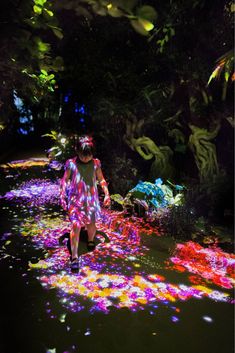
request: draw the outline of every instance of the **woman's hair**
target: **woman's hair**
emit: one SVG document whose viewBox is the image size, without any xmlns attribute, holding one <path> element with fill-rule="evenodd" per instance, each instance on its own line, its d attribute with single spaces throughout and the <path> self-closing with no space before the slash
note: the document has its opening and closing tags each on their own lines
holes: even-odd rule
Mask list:
<svg viewBox="0 0 235 353">
<path fill-rule="evenodd" d="M 93 155 L 94 153 L 94 145 L 92 137 L 88 136 L 83 136 L 78 139 L 77 149 L 77 153 L 78 153 L 84 156 Z"/>
</svg>

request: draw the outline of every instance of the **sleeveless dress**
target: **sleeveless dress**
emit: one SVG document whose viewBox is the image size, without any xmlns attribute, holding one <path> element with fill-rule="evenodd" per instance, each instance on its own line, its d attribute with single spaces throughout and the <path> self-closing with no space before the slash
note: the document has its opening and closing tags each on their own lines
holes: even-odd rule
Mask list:
<svg viewBox="0 0 235 353">
<path fill-rule="evenodd" d="M 71 174 L 70 173 L 70 178 L 66 183 L 62 178 L 61 192 L 61 196 L 67 196 L 68 212 L 69 218 L 72 223 L 76 223 L 78 227 L 84 226 L 91 223 L 96 221 L 100 215 L 100 206 L 99 202 L 97 186 L 96 181 L 96 170 L 101 167 L 101 162 L 97 159 L 93 159 L 87 163 L 83 163 L 77 157 L 67 160 L 65 166 L 65 170 L 69 169 Z"/>
</svg>

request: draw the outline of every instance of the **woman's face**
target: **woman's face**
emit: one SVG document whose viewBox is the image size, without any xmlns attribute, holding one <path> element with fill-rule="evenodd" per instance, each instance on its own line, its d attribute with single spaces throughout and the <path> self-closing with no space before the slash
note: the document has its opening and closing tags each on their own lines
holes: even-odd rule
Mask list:
<svg viewBox="0 0 235 353">
<path fill-rule="evenodd" d="M 84 163 L 87 163 L 93 159 L 93 155 L 92 154 L 90 155 L 83 156 L 83 155 L 79 153 L 78 156 L 80 160 Z"/>
</svg>

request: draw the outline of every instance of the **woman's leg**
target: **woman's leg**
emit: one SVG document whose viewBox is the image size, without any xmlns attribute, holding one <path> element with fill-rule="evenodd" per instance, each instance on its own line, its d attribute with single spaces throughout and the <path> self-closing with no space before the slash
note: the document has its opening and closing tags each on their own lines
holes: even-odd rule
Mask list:
<svg viewBox="0 0 235 353">
<path fill-rule="evenodd" d="M 70 234 L 71 250 L 72 255 L 72 259 L 77 258 L 78 258 L 78 248 L 79 238 L 81 227 L 80 227 L 75 223 L 72 224 L 72 229 Z"/>
<path fill-rule="evenodd" d="M 95 222 L 93 222 L 91 223 L 86 225 L 87 227 L 88 237 L 88 241 L 94 241 L 94 239 L 96 232 L 96 226 Z"/>
</svg>

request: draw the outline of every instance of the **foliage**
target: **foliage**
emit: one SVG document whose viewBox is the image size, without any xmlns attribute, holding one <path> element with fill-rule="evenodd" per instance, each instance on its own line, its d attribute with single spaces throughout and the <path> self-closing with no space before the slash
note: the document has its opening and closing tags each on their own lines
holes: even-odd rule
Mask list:
<svg viewBox="0 0 235 353">
<path fill-rule="evenodd" d="M 57 91 L 52 92 L 58 85 L 61 98 L 66 90 L 70 89 L 85 101 L 93 118 L 94 130 L 101 142 L 104 153 L 108 150 L 110 155 L 121 148 L 120 158 L 124 160 L 135 158 L 131 150 L 136 151 L 136 161 L 141 156 L 150 159 L 142 160 L 142 164 L 156 177 L 161 169 L 165 175 L 175 174 L 173 168 L 180 158 L 185 168 L 178 168 L 179 177 L 191 172 L 187 167 L 193 155 L 202 183 L 207 170 L 209 175 L 218 172 L 217 157 L 214 140 L 208 141 L 204 159 L 210 158 L 212 167 L 202 169 L 202 165 L 199 161 L 203 138 L 196 141 L 191 126 L 208 134 L 220 120 L 224 119 L 223 106 L 217 99 L 217 85 L 207 84 L 213 62 L 231 49 L 233 40 L 231 33 L 233 19 L 231 15 L 233 7 L 231 1 L 183 0 L 179 2 L 165 1 L 158 5 L 153 1 L 117 0 L 111 2 L 104 0 L 57 0 L 53 2 L 42 0 L 29 1 L 23 0 L 18 8 L 14 0 L 6 3 L 7 11 L 2 15 L 7 21 L 0 34 L 2 53 L 0 67 L 3 83 L 0 90 L 10 93 L 14 87 L 20 96 L 27 96 L 31 101 L 43 103 L 38 115 L 47 118 L 46 109 L 50 104 L 52 95 L 58 101 Z M 120 162 L 122 166 L 116 173 L 109 172 L 114 186 L 125 194 L 138 180 L 140 171 L 137 167 L 137 177 L 130 171 L 124 173 L 124 162 Z M 123 141 L 127 121 L 139 127 Z M 226 79 L 225 71 L 230 71 L 231 60 L 228 65 L 221 66 L 221 75 Z M 125 148 L 124 142 L 129 143 L 130 158 L 124 158 Z M 226 108 L 231 116 L 229 94 L 226 94 Z M 157 151 L 151 160 L 150 144 L 152 151 Z M 122 177 L 119 185 L 116 174 Z M 13 38 L 10 43 L 5 38 Z M 5 106 L 11 106 L 5 101 Z"/>
<path fill-rule="evenodd" d="M 54 161 L 65 163 L 65 162 L 68 158 L 72 158 L 74 155 L 75 147 L 77 136 L 73 135 L 69 136 L 66 136 L 63 134 L 54 130 L 50 131 L 52 132 L 43 135 L 42 137 L 50 137 L 54 144 L 48 151 L 47 154 L 51 162 L 56 162 Z"/>
<path fill-rule="evenodd" d="M 57 9 L 62 9 L 73 10 L 79 16 L 83 16 L 90 20 L 93 16 L 95 14 L 102 16 L 110 16 L 116 18 L 124 17 L 129 20 L 131 25 L 135 30 L 137 32 L 144 36 L 148 36 L 150 31 L 154 28 L 154 23 L 157 17 L 157 13 L 153 6 L 145 5 L 140 5 L 138 0 L 113 0 L 112 2 L 105 0 L 84 0 L 80 1 L 70 0 L 69 2 L 65 0 L 59 0 L 56 5 Z"/>
<path fill-rule="evenodd" d="M 234 192 L 233 187 L 233 179 L 225 174 L 221 174 L 213 177 L 209 180 L 207 180 L 200 184 L 192 184 L 188 190 L 187 197 L 187 203 L 189 208 L 194 208 L 194 209 L 198 218 L 202 216 L 210 219 L 216 222 L 224 222 L 231 223 L 233 216 L 233 196 Z"/>
<path fill-rule="evenodd" d="M 107 177 L 107 180 L 110 181 L 109 185 L 109 189 L 111 193 L 119 194 L 124 195 L 133 187 L 138 180 L 138 170 L 136 165 L 133 160 L 124 155 L 120 153 L 113 157 L 112 161 L 109 159 L 107 163 L 104 158 L 102 159 L 104 167 L 105 172 Z M 121 196 L 120 199 L 121 201 Z"/>
<path fill-rule="evenodd" d="M 212 132 L 205 129 L 200 128 L 190 124 L 190 126 L 192 133 L 189 138 L 189 145 L 193 152 L 197 166 L 198 167 L 200 180 L 203 181 L 208 180 L 215 176 L 219 174 L 219 170 L 217 161 L 216 148 L 214 144 L 209 141 L 215 138 L 217 134 L 220 127 L 218 123 Z"/>
<path fill-rule="evenodd" d="M 182 205 L 180 206 L 174 206 L 168 209 L 164 212 L 160 212 L 162 213 L 157 215 L 159 216 L 154 218 L 154 224 L 160 227 L 164 234 L 171 236 L 177 239 L 183 239 L 187 240 L 191 239 L 195 231 L 195 224 L 196 218 L 193 210 L 188 208 L 187 205 Z"/>
<path fill-rule="evenodd" d="M 57 26 L 58 23 L 54 15 L 51 2 L 44 0 L 35 0 L 31 3 L 25 0 L 21 2 L 21 6 L 18 7 L 15 0 L 8 3 L 4 10 L 5 17 L 14 20 L 6 23 L 0 39 L 3 50 L 0 69 L 4 82 L 2 89 L 5 91 L 16 89 L 20 97 L 25 97 L 33 102 L 38 102 L 47 94 L 54 91 L 55 83 L 55 75 L 51 73 L 63 69 L 63 61 L 61 57 L 54 58 L 51 54 L 51 45 L 43 40 L 40 36 L 44 33 L 49 33 L 55 29 L 60 30 Z M 8 31 L 6 39 L 2 38 Z"/>
<path fill-rule="evenodd" d="M 124 210 L 127 212 L 133 212 L 136 204 L 144 208 L 147 213 L 149 217 L 152 217 L 156 209 L 162 208 L 182 205 L 184 201 L 184 197 L 182 191 L 186 188 L 179 185 L 175 185 L 169 182 L 168 181 L 168 185 L 163 184 L 160 178 L 156 180 L 155 179 L 155 183 L 145 182 L 140 181 L 134 188 L 130 190 L 124 198 L 120 194 L 111 195 L 112 200 L 123 206 Z"/>
<path fill-rule="evenodd" d="M 157 43 L 157 49 L 159 53 L 163 53 L 167 44 L 172 38 L 174 35 L 175 37 L 175 31 L 174 27 L 170 24 L 166 23 L 164 26 L 157 29 L 153 30 L 153 34 L 151 36 L 148 40 L 151 41 L 156 38 L 157 38 L 156 45 Z"/>
<path fill-rule="evenodd" d="M 149 182 L 140 182 L 131 190 L 129 192 L 126 197 L 128 199 L 132 198 L 137 199 L 142 199 L 146 201 L 149 207 L 155 207 L 153 208 L 164 207 L 172 205 L 180 206 L 183 202 L 183 194 L 178 192 L 185 187 L 172 184 L 173 191 L 169 185 L 165 185 L 160 178 L 156 179 L 154 184 Z M 174 191 L 176 193 L 174 196 Z"/>
<path fill-rule="evenodd" d="M 230 50 L 230 51 L 226 53 L 217 60 L 215 68 L 210 76 L 208 82 L 208 86 L 212 80 L 216 78 L 218 78 L 217 79 L 223 76 L 223 83 L 222 98 L 223 102 L 226 99 L 227 89 L 228 84 L 229 80 L 233 81 L 235 80 L 234 65 L 234 50 Z"/>
</svg>

